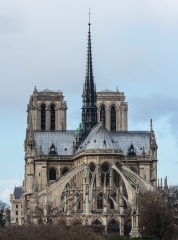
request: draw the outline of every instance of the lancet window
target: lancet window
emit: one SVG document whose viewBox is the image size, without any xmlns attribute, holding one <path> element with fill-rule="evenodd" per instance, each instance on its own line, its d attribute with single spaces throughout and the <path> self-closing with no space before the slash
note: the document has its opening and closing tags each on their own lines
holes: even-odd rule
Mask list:
<svg viewBox="0 0 178 240">
<path fill-rule="evenodd" d="M 55 130 L 55 110 L 54 105 L 51 106 L 50 115 L 50 128 L 51 130 Z"/>
<path fill-rule="evenodd" d="M 56 180 L 56 170 L 53 168 L 51 168 L 49 172 L 49 180 Z"/>
<path fill-rule="evenodd" d="M 102 167 L 101 168 L 101 185 L 103 186 L 106 185 L 104 186 L 109 186 L 109 165 L 107 163 L 103 163 Z"/>
<path fill-rule="evenodd" d="M 112 118 L 110 120 L 111 124 L 111 128 L 110 126 L 111 131 L 116 131 L 116 112 L 115 107 L 112 107 L 111 109 L 111 113 L 110 117 Z"/>
<path fill-rule="evenodd" d="M 97 198 L 97 209 L 102 209 L 103 207 L 103 193 L 99 193 L 99 194 Z"/>
<path fill-rule="evenodd" d="M 105 108 L 102 104 L 100 112 L 100 122 L 103 122 L 104 127 L 105 126 L 105 122 L 106 116 L 105 112 Z"/>
<path fill-rule="evenodd" d="M 41 110 L 41 130 L 46 130 L 46 114 L 45 105 L 42 105 Z"/>
</svg>

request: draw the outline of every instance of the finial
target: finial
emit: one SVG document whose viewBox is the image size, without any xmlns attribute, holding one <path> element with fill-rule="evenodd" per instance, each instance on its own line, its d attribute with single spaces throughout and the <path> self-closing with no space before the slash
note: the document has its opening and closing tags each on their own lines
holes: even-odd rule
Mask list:
<svg viewBox="0 0 178 240">
<path fill-rule="evenodd" d="M 116 92 L 119 92 L 118 87 L 117 85 L 116 90 Z"/>
<path fill-rule="evenodd" d="M 89 9 L 89 14 L 88 12 L 89 16 L 89 24 L 87 25 L 91 25 L 90 21 L 90 17 L 91 13 L 90 12 L 90 7 Z"/>
<path fill-rule="evenodd" d="M 168 187 L 167 182 L 167 175 L 164 180 L 164 188 L 167 188 Z"/>
<path fill-rule="evenodd" d="M 152 119 L 150 121 L 150 131 L 152 131 L 153 130 Z"/>
<path fill-rule="evenodd" d="M 36 85 L 33 92 L 36 93 L 37 92 Z"/>
</svg>

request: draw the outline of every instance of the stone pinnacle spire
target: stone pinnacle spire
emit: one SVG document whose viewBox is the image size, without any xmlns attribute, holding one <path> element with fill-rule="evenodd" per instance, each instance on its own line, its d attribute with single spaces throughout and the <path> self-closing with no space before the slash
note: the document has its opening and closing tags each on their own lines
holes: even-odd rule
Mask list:
<svg viewBox="0 0 178 240">
<path fill-rule="evenodd" d="M 93 71 L 92 62 L 91 34 L 90 28 L 91 24 L 90 21 L 90 17 L 89 20 L 89 28 L 88 37 L 87 56 L 86 71 L 85 82 L 83 88 L 83 92 L 82 96 L 83 100 L 82 113 L 82 117 L 83 129 L 84 135 L 88 135 L 88 134 L 93 126 L 94 127 L 97 123 L 97 116 L 96 97 L 96 89 L 94 83 Z"/>
</svg>

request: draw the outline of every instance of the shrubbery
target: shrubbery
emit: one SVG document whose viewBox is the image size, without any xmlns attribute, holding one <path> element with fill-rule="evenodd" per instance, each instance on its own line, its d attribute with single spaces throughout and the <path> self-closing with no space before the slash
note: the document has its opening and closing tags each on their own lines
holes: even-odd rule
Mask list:
<svg viewBox="0 0 178 240">
<path fill-rule="evenodd" d="M 8 226 L 1 229 L 0 234 L 0 240 L 52 240 L 101 240 L 105 239 L 103 237 L 96 234 L 91 231 L 86 227 L 82 226 L 71 227 L 67 226 L 51 225 L 33 225 L 31 224 L 27 226 Z"/>
</svg>

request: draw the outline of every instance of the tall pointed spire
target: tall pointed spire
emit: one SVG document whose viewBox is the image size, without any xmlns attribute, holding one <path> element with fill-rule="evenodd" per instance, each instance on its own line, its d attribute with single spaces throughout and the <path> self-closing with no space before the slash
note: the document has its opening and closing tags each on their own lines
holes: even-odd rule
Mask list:
<svg viewBox="0 0 178 240">
<path fill-rule="evenodd" d="M 82 96 L 83 98 L 82 115 L 82 119 L 84 135 L 88 135 L 88 134 L 93 126 L 94 127 L 97 123 L 97 116 L 96 97 L 96 89 L 94 83 L 93 71 L 92 62 L 92 55 L 91 40 L 91 36 L 90 25 L 91 27 L 90 18 L 90 11 L 89 13 L 89 26 L 88 37 L 87 56 L 86 71 L 85 82 L 83 88 L 83 92 Z"/>
</svg>

